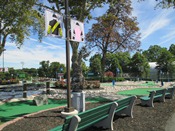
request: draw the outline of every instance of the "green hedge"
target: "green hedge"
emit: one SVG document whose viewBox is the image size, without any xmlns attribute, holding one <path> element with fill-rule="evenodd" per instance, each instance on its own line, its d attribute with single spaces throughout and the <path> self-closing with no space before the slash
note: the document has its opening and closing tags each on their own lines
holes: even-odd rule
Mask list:
<svg viewBox="0 0 175 131">
<path fill-rule="evenodd" d="M 101 82 L 112 82 L 113 80 L 118 81 L 124 81 L 126 79 L 122 77 L 106 77 L 102 78 L 98 77 L 87 77 L 84 79 L 89 80 L 99 80 Z"/>
</svg>

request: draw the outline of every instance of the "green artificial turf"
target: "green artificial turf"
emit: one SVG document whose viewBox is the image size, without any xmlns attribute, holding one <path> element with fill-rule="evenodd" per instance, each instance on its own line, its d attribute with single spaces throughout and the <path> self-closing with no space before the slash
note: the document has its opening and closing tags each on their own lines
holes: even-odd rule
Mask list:
<svg viewBox="0 0 175 131">
<path fill-rule="evenodd" d="M 147 91 L 154 90 L 158 90 L 162 88 L 136 88 L 136 89 L 121 91 L 117 92 L 117 94 L 122 95 L 132 95 L 141 96 L 145 96 L 149 95 L 149 92 Z"/>
<path fill-rule="evenodd" d="M 151 82 L 146 82 L 142 84 L 138 85 L 141 86 L 158 86 L 158 84 L 154 82 L 150 81 Z"/>
<path fill-rule="evenodd" d="M 12 102 L 8 102 L 2 105 L 0 105 L 0 120 L 2 123 L 5 122 L 9 121 L 15 118 L 28 114 L 52 108 L 60 106 L 65 106 L 67 104 L 67 100 L 60 100 L 50 99 L 48 100 L 49 104 L 47 105 L 38 106 L 34 105 L 32 100 L 24 101 Z M 107 101 L 107 99 L 100 97 L 97 97 L 93 98 L 88 98 L 87 97 L 86 102 L 100 102 Z"/>
<path fill-rule="evenodd" d="M 137 84 L 129 84 L 131 85 L 125 84 L 120 84 L 122 83 L 118 84 L 118 82 L 115 82 L 115 85 L 120 86 L 157 86 L 155 87 L 160 86 L 158 84 L 153 81 L 147 81 L 147 82 L 140 84 L 135 85 Z M 106 86 L 113 86 L 111 81 L 111 83 L 107 82 L 109 83 L 100 83 L 100 85 L 101 87 Z"/>
</svg>

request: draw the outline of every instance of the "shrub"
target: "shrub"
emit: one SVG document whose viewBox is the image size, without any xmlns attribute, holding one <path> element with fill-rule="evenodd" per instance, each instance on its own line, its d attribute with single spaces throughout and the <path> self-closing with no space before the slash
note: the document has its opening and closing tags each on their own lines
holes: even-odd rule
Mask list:
<svg viewBox="0 0 175 131">
<path fill-rule="evenodd" d="M 65 81 L 61 80 L 62 81 L 56 81 L 55 83 L 55 87 L 62 88 L 66 88 L 66 84 Z"/>
<path fill-rule="evenodd" d="M 19 83 L 19 80 L 15 79 L 10 79 L 8 80 L 0 80 L 0 85 L 15 84 Z"/>
<path fill-rule="evenodd" d="M 104 76 L 109 77 L 114 77 L 114 73 L 110 71 L 107 72 L 106 73 L 105 71 Z"/>
</svg>

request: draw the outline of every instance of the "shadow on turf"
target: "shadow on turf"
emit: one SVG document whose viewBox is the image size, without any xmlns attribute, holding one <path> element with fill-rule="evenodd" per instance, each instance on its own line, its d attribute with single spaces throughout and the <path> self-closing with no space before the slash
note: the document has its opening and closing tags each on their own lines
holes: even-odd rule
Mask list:
<svg viewBox="0 0 175 131">
<path fill-rule="evenodd" d="M 0 117 L 1 122 L 6 122 L 16 118 L 19 117 L 26 115 L 28 114 L 26 113 L 22 113 L 24 114 L 20 114 L 8 117 Z"/>
</svg>

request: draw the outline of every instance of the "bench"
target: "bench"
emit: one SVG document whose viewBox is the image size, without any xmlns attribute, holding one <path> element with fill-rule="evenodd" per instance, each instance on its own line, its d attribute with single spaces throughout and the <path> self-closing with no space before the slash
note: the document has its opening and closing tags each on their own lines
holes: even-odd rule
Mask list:
<svg viewBox="0 0 175 131">
<path fill-rule="evenodd" d="M 48 131 L 76 131 L 78 124 L 81 120 L 79 116 L 75 115 L 73 116 L 69 116 L 65 118 L 64 123 L 65 124 L 56 127 Z"/>
<path fill-rule="evenodd" d="M 116 101 L 118 105 L 116 110 L 115 111 L 115 115 L 120 115 L 124 114 L 130 116 L 132 119 L 133 117 L 133 109 L 135 101 L 137 98 L 136 96 L 132 96 L 122 99 Z"/>
<path fill-rule="evenodd" d="M 167 88 L 167 91 L 165 95 L 165 98 L 173 99 L 174 97 L 175 90 L 175 86 Z"/>
<path fill-rule="evenodd" d="M 142 106 L 146 105 L 150 107 L 154 107 L 154 106 L 153 102 L 156 101 L 166 102 L 165 101 L 165 97 L 166 89 L 165 88 L 163 89 L 158 90 L 154 91 L 148 91 L 150 92 L 149 95 L 149 96 L 140 97 L 141 103 L 141 105 L 144 105 Z"/>
<path fill-rule="evenodd" d="M 116 108 L 118 104 L 115 102 L 112 102 L 105 104 L 91 109 L 84 112 L 79 113 L 79 114 L 72 117 L 66 117 L 63 125 L 57 127 L 50 130 L 48 131 L 80 131 L 85 129 L 91 126 L 101 127 L 105 128 L 109 128 L 109 129 L 113 130 L 113 119 Z M 73 127 L 68 126 L 70 125 L 73 125 Z M 71 121 L 73 121 L 72 119 L 74 118 L 74 122 Z"/>
</svg>

